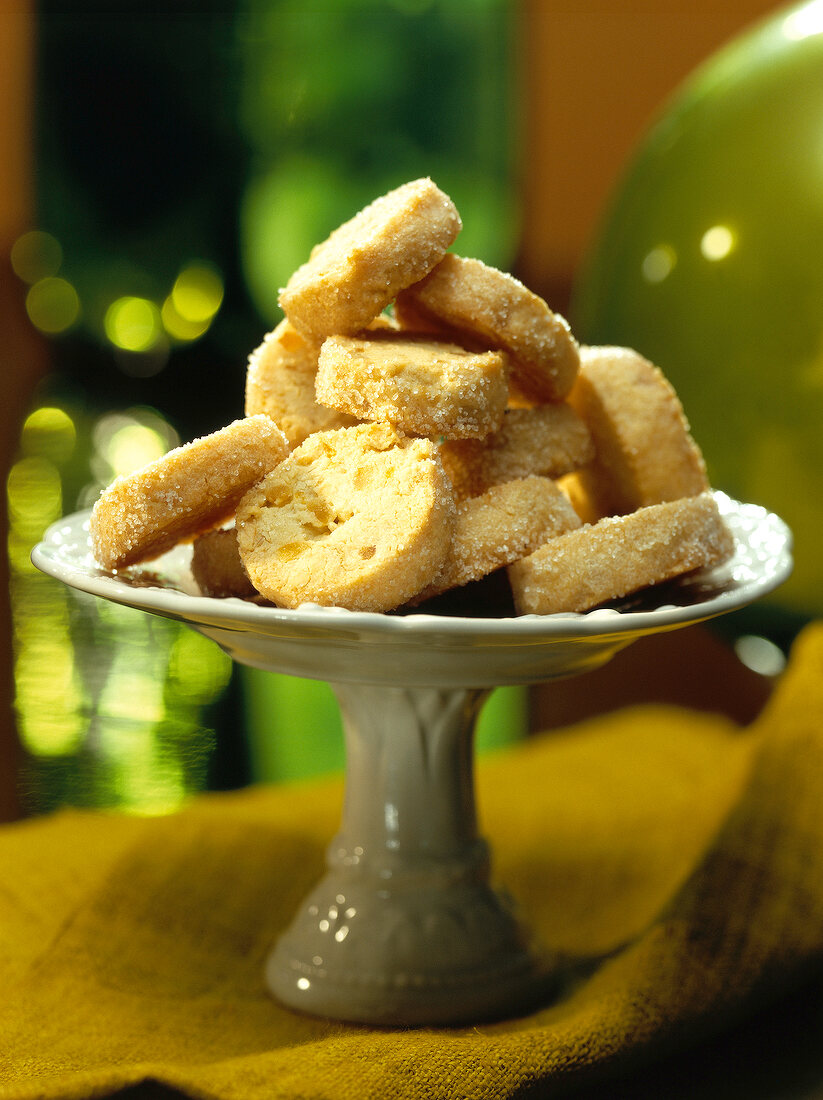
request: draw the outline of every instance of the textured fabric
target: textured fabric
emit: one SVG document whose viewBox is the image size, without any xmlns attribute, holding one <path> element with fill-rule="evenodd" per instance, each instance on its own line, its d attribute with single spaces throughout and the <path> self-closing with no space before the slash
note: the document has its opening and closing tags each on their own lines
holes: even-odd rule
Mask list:
<svg viewBox="0 0 823 1100">
<path fill-rule="evenodd" d="M 72 810 L 0 830 L 0 1098 L 94 1098 L 143 1082 L 158 1082 L 197 1098 L 477 1098 L 523 1096 L 533 1084 L 541 1095 L 556 1095 L 698 1040 L 776 995 L 822 959 L 823 939 L 823 625 L 801 634 L 779 687 L 762 716 L 745 731 L 716 716 L 658 707 L 622 711 L 481 760 L 476 781 L 483 829 L 493 842 L 496 874 L 516 894 L 541 940 L 580 965 L 580 979 L 558 1001 L 521 1018 L 466 1029 L 381 1031 L 304 1018 L 279 1007 L 263 989 L 262 960 L 306 891 L 322 871 L 324 850 L 340 818 L 341 788 L 337 781 L 202 797 L 176 816 L 148 820 Z"/>
</svg>

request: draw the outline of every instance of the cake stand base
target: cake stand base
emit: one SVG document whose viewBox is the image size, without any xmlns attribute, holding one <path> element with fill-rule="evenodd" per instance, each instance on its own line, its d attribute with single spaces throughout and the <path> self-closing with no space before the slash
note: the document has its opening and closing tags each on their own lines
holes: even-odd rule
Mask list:
<svg viewBox="0 0 823 1100">
<path fill-rule="evenodd" d="M 491 886 L 489 848 L 477 832 L 472 761 L 474 723 L 488 691 L 476 689 L 449 690 L 332 684 L 341 707 L 347 747 L 346 791 L 341 829 L 327 852 L 328 872 L 309 895 L 268 959 L 265 978 L 279 1001 L 302 1012 L 350 1021 L 395 1026 L 465 1024 L 523 1012 L 550 995 L 555 980 L 550 963 L 536 950 L 509 897 Z"/>
</svg>

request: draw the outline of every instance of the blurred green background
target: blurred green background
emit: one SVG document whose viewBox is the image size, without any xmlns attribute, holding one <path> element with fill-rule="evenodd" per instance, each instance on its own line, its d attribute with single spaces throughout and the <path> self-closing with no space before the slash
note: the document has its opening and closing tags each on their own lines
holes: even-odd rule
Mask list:
<svg viewBox="0 0 823 1100">
<path fill-rule="evenodd" d="M 329 686 L 240 668 L 204 638 L 172 622 L 82 596 L 39 574 L 29 562 L 29 551 L 51 521 L 91 504 L 111 478 L 242 415 L 246 357 L 280 318 L 277 292 L 316 242 L 376 196 L 409 179 L 428 174 L 453 197 L 464 219 L 461 249 L 509 270 L 520 233 L 518 91 L 514 51 L 514 8 L 501 0 L 304 3 L 290 0 L 238 4 L 181 2 L 164 6 L 45 3 L 37 8 L 34 113 L 34 219 L 11 246 L 11 266 L 24 291 L 27 320 L 47 347 L 47 369 L 27 410 L 8 481 L 11 610 L 14 624 L 15 709 L 22 754 L 19 785 L 23 813 L 38 813 L 62 805 L 107 806 L 154 814 L 175 808 L 192 792 L 262 780 L 287 780 L 339 769 L 344 761 L 340 720 Z M 507 688 L 490 701 L 478 734 L 482 749 L 521 736 L 525 729 L 525 694 Z"/>
</svg>

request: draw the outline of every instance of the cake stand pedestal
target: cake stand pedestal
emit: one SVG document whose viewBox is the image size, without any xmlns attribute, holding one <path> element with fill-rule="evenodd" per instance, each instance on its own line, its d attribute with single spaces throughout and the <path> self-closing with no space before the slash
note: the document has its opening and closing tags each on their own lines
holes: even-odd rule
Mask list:
<svg viewBox="0 0 823 1100">
<path fill-rule="evenodd" d="M 328 872 L 303 903 L 292 924 L 269 957 L 266 973 L 270 988 L 281 1001 L 300 1010 L 349 1020 L 401 1025 L 462 1023 L 521 1011 L 545 992 L 552 970 L 536 951 L 509 898 L 491 887 L 489 846 L 478 834 L 474 800 L 473 733 L 476 716 L 488 692 L 478 689 L 450 690 L 333 683 L 342 712 L 346 744 L 347 774 L 342 824 L 327 853 Z"/>
</svg>

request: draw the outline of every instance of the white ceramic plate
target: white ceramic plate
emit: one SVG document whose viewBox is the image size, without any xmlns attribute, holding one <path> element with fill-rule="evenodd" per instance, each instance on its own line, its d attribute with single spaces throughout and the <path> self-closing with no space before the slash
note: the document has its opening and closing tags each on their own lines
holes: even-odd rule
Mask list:
<svg viewBox="0 0 823 1100">
<path fill-rule="evenodd" d="M 95 564 L 88 541 L 88 512 L 72 514 L 52 526 L 31 555 L 36 567 L 79 591 L 183 622 L 216 641 L 234 659 L 251 666 L 327 681 L 455 687 L 489 687 L 546 680 L 596 667 L 639 636 L 683 626 L 739 609 L 774 590 L 792 570 L 791 533 L 779 517 L 758 506 L 740 503 L 722 493 L 714 494 L 736 541 L 736 552 L 731 560 L 715 570 L 691 574 L 671 583 L 644 590 L 636 596 L 584 614 L 484 617 L 473 608 L 470 615 L 431 614 L 429 610 L 387 615 L 308 605 L 295 610 L 280 609 L 237 599 L 216 599 L 199 595 L 189 567 L 191 548 L 184 544 L 144 566 L 108 573 Z"/>
</svg>

